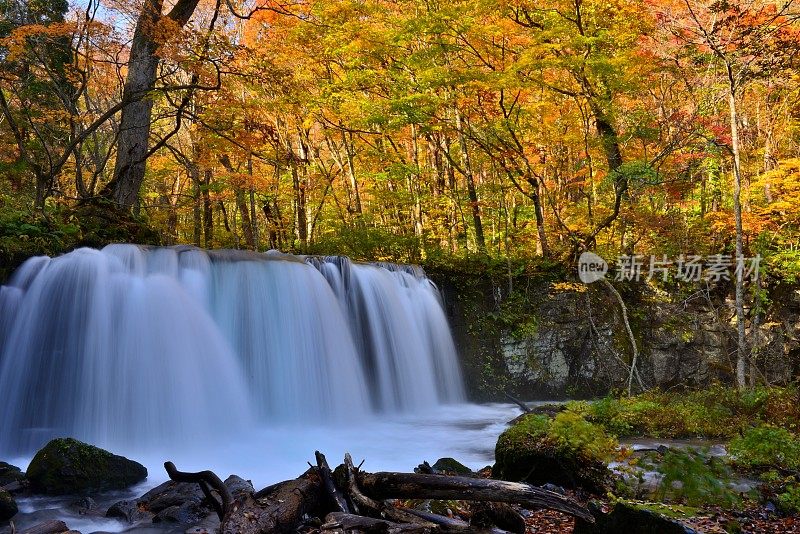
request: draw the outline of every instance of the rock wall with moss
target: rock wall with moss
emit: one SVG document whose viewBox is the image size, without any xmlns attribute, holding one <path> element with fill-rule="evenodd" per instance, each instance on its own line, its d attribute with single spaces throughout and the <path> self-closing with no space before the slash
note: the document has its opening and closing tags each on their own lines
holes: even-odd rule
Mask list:
<svg viewBox="0 0 800 534">
<path fill-rule="evenodd" d="M 632 349 L 618 302 L 608 288 L 599 283 L 588 285 L 572 281 L 563 268 L 476 269 L 427 267 L 428 273 L 440 287 L 462 361 L 470 397 L 476 400 L 504 400 L 505 393 L 523 399 L 580 398 L 598 396 L 626 386 Z M 644 281 L 636 283 L 613 283 L 623 297 L 640 354 L 639 369 L 645 387 L 702 387 L 714 382 L 732 383 L 735 366 L 736 336 L 732 281 L 714 285 L 678 284 L 658 285 Z M 783 384 L 800 379 L 800 285 L 769 278 L 755 305 L 748 298 L 748 337 L 755 342 L 756 381 Z"/>
</svg>

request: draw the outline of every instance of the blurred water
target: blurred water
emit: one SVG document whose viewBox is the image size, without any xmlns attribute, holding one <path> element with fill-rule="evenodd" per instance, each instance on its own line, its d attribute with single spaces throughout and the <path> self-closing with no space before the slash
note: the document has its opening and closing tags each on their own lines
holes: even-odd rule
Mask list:
<svg viewBox="0 0 800 534">
<path fill-rule="evenodd" d="M 131 245 L 111 245 L 101 250 L 81 249 L 56 258 L 37 257 L 26 261 L 0 291 L 0 456 L 27 455 L 55 436 L 69 436 L 135 456 L 187 450 L 218 451 L 232 440 L 257 441 L 262 454 L 271 447 L 295 449 L 299 443 L 285 432 L 286 427 L 308 426 L 318 442 L 333 428 L 356 438 L 367 424 L 379 429 L 388 418 L 426 415 L 445 405 L 465 400 L 456 353 L 436 287 L 416 268 L 388 265 L 357 265 L 344 258 L 304 258 L 275 253 L 260 254 L 237 251 L 205 251 L 191 247 L 148 248 Z"/>
<path fill-rule="evenodd" d="M 211 469 L 223 478 L 234 473 L 251 480 L 257 489 L 282 480 L 295 478 L 308 468 L 307 462 L 314 462 L 314 450 L 322 450 L 332 467 L 341 463 L 345 452 L 350 452 L 356 462 L 364 461 L 363 469 L 371 471 L 411 471 L 424 460 L 433 463 L 440 457 L 454 457 L 475 471 L 494 462 L 494 444 L 508 421 L 522 412 L 513 404 L 453 404 L 434 407 L 421 413 L 387 415 L 369 418 L 356 425 L 312 425 L 292 424 L 256 426 L 226 438 L 194 443 L 180 449 L 172 448 L 145 455 L 131 447 L 114 450 L 146 465 L 150 474 L 147 481 L 127 491 L 95 496 L 102 511 L 117 500 L 134 498 L 168 479 L 162 466 L 165 460 L 173 460 L 179 469 L 191 471 Z M 37 497 L 20 500 L 21 512 L 15 518 L 18 528 L 25 528 L 47 519 L 61 519 L 71 528 L 86 532 L 121 532 L 132 528 L 122 522 L 101 517 L 80 516 L 69 505 L 74 498 Z M 168 524 L 152 524 L 147 526 L 147 533 L 160 528 L 165 532 L 180 531 Z M 12 458 L 12 463 L 25 467 L 30 458 Z"/>
</svg>

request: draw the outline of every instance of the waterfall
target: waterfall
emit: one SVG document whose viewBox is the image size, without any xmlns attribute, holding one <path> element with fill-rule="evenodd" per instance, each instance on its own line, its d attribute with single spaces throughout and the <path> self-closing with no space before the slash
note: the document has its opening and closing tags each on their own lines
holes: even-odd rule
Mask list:
<svg viewBox="0 0 800 534">
<path fill-rule="evenodd" d="M 412 411 L 464 399 L 456 352 L 436 287 L 419 268 L 382 264 L 356 264 L 342 257 L 307 258 L 274 252 L 208 251 L 186 246 L 158 248 L 111 244 L 102 250 L 80 249 L 56 258 L 35 257 L 23 264 L 0 291 L 0 454 L 29 453 L 54 436 L 72 436 L 104 447 L 124 446 L 159 447 L 247 429 L 252 425 L 357 421 L 374 413 Z"/>
</svg>

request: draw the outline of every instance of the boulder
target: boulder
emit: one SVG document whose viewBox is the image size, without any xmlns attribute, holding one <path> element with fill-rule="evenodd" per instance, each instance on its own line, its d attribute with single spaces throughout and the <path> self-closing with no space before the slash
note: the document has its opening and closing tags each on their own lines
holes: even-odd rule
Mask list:
<svg viewBox="0 0 800 534">
<path fill-rule="evenodd" d="M 216 517 L 216 513 L 207 501 L 199 485 L 195 483 L 183 483 L 172 481 L 167 481 L 149 491 L 137 499 L 120 501 L 111 506 L 106 513 L 107 517 L 121 518 L 131 524 L 136 524 L 149 522 L 160 523 L 175 523 L 183 525 L 205 525 L 211 516 Z M 235 475 L 231 475 L 224 482 L 235 498 L 255 491 L 251 483 Z"/>
<path fill-rule="evenodd" d="M 589 509 L 595 519 L 595 524 L 590 524 L 580 519 L 576 520 L 574 534 L 616 534 L 620 533 L 631 534 L 698 534 L 695 530 L 685 525 L 677 519 L 669 517 L 658 511 L 659 507 L 663 508 L 663 506 L 632 503 L 618 500 L 610 513 L 604 514 L 595 503 L 590 503 Z"/>
<path fill-rule="evenodd" d="M 78 531 L 70 530 L 68 526 L 62 521 L 58 520 L 49 520 L 44 522 L 23 530 L 20 534 L 80 534 Z"/>
<path fill-rule="evenodd" d="M 17 505 L 11 494 L 4 490 L 0 489 L 0 522 L 5 522 L 15 516 L 18 511 Z"/>
<path fill-rule="evenodd" d="M 21 469 L 5 462 L 0 462 L 0 487 L 2 487 L 15 482 L 22 482 L 25 478 L 25 473 L 22 472 Z"/>
<path fill-rule="evenodd" d="M 604 494 L 610 486 L 611 473 L 604 458 L 597 457 L 588 449 L 562 443 L 556 440 L 548 433 L 549 421 L 546 417 L 538 415 L 529 415 L 507 430 L 498 439 L 495 452 L 496 462 L 492 470 L 493 478 L 517 482 L 525 482 L 539 486 L 550 484 L 572 489 L 583 489 L 596 494 Z"/>
<path fill-rule="evenodd" d="M 147 471 L 145 467 L 136 462 L 71 438 L 59 438 L 51 441 L 35 455 L 28 468 L 27 477 L 33 492 L 53 495 L 74 494 L 82 494 L 117 489 L 123 489 L 146 479 Z"/>
<path fill-rule="evenodd" d="M 105 517 L 121 519 L 132 525 L 135 524 L 152 522 L 154 514 L 144 509 L 139 507 L 137 501 L 133 500 L 124 500 L 113 504 L 107 511 Z"/>
<path fill-rule="evenodd" d="M 114 505 L 109 509 L 109 513 L 117 517 L 123 517 L 131 523 L 138 523 L 146 521 L 178 523 L 186 525 L 193 525 L 199 522 L 213 511 L 205 501 L 205 497 L 198 484 L 190 483 L 183 483 L 168 481 L 152 489 L 134 501 L 122 501 Z"/>
<path fill-rule="evenodd" d="M 433 465 L 432 468 L 435 473 L 447 474 L 448 475 L 471 476 L 475 476 L 475 473 L 470 469 L 451 457 L 439 458 Z"/>
</svg>

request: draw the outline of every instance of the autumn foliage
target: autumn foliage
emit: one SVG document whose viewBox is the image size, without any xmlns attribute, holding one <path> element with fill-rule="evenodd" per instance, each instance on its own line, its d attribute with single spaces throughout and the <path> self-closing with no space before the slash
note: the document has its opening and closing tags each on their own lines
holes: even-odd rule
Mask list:
<svg viewBox="0 0 800 534">
<path fill-rule="evenodd" d="M 255 3 L 202 1 L 183 28 L 164 16 L 152 29 L 160 63 L 152 92 L 153 110 L 146 174 L 135 212 L 160 232 L 162 242 L 227 247 L 346 253 L 372 259 L 418 260 L 433 254 L 543 255 L 564 260 L 589 247 L 606 254 L 730 253 L 732 249 L 732 153 L 726 84 L 735 77 L 743 184 L 743 229 L 748 253 L 780 253 L 800 245 L 800 154 L 798 150 L 798 81 L 794 67 L 798 41 L 797 6 L 763 1 L 544 0 L 465 1 L 377 0 L 260 0 Z M 0 210 L 31 210 L 42 215 L 96 200 L 113 175 L 131 32 L 142 7 L 123 0 L 74 8 L 49 0 L 20 4 L 0 0 Z"/>
</svg>

